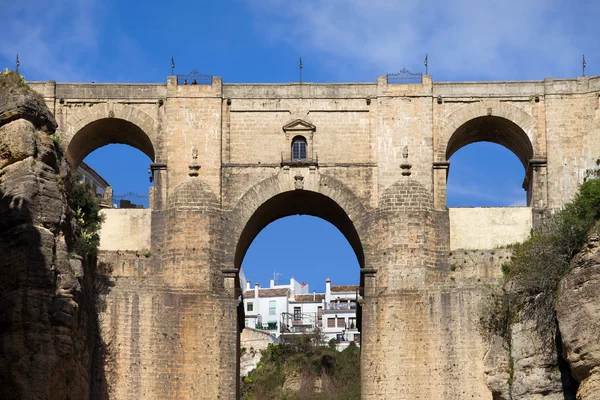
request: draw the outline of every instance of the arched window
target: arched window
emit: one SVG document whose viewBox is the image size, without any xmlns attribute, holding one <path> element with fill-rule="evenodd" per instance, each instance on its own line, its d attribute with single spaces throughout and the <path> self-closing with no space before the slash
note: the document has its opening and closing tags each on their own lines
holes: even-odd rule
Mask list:
<svg viewBox="0 0 600 400">
<path fill-rule="evenodd" d="M 292 160 L 307 160 L 307 143 L 306 139 L 302 136 L 297 136 L 293 138 L 291 151 L 292 155 Z"/>
</svg>

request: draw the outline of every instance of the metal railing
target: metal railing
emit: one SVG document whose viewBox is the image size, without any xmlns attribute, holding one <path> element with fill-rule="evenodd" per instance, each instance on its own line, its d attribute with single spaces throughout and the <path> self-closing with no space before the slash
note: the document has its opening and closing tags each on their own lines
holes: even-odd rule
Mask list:
<svg viewBox="0 0 600 400">
<path fill-rule="evenodd" d="M 281 165 L 284 166 L 286 165 L 291 166 L 303 166 L 318 165 L 318 158 L 317 153 L 314 153 L 314 157 L 312 152 L 308 152 L 305 158 L 293 158 L 290 152 L 281 152 Z"/>
<path fill-rule="evenodd" d="M 318 318 L 316 313 L 292 313 L 282 312 L 281 317 L 280 329 L 282 333 L 299 333 L 312 332 L 317 326 L 318 322 Z"/>
<path fill-rule="evenodd" d="M 387 73 L 387 84 L 422 84 L 422 73 L 412 73 L 404 67 L 402 70 L 396 73 Z"/>
<path fill-rule="evenodd" d="M 356 302 L 332 302 L 328 303 L 325 303 L 325 310 L 356 310 L 357 308 Z"/>
<path fill-rule="evenodd" d="M 178 85 L 212 85 L 212 75 L 204 74 L 201 73 L 195 69 L 194 69 L 187 74 L 177 74 L 177 81 Z"/>
</svg>

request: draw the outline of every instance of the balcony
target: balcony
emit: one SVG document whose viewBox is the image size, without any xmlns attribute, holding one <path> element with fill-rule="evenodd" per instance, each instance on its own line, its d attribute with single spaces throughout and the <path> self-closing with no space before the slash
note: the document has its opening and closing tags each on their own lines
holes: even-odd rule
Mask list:
<svg viewBox="0 0 600 400">
<path fill-rule="evenodd" d="M 329 303 L 325 303 L 325 310 L 348 311 L 352 311 L 357 309 L 357 306 L 355 302 L 333 302 Z"/>
<path fill-rule="evenodd" d="M 301 167 L 312 166 L 318 166 L 318 157 L 317 153 L 308 152 L 305 158 L 293 158 L 289 152 L 284 152 L 286 153 L 281 153 L 281 166 Z"/>
</svg>

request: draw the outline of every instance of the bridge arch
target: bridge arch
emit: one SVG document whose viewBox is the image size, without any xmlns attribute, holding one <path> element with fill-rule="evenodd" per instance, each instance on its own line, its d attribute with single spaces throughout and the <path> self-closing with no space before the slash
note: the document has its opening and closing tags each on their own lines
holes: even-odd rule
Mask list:
<svg viewBox="0 0 600 400">
<path fill-rule="evenodd" d="M 469 144 L 480 141 L 490 141 L 501 145 L 512 151 L 521 161 L 526 169 L 530 158 L 541 156 L 545 153 L 541 147 L 537 135 L 537 120 L 532 116 L 522 109 L 507 103 L 485 101 L 487 102 L 472 103 L 462 107 L 450 114 L 445 118 L 437 148 L 437 161 L 447 161 L 454 152 Z"/>
<path fill-rule="evenodd" d="M 251 188 L 242 196 L 233 210 L 235 250 L 233 264 L 236 269 L 240 268 L 243 259 L 251 243 L 261 230 L 273 221 L 290 215 L 305 214 L 321 218 L 336 226 L 349 242 L 355 253 L 361 268 L 365 266 L 363 220 L 366 214 L 366 209 L 353 192 L 340 182 L 330 177 L 313 172 L 304 175 L 281 172 L 276 176 L 263 180 Z"/>
<path fill-rule="evenodd" d="M 67 157 L 73 167 L 77 167 L 82 160 L 91 152 L 103 146 L 110 144 L 124 144 L 129 145 L 145 153 L 151 160 L 155 161 L 156 155 L 156 132 L 154 119 L 139 109 L 128 105 L 116 104 L 112 105 L 106 104 L 99 104 L 84 109 L 76 113 L 70 120 L 66 130 L 66 136 L 61 139 L 63 146 L 66 150 Z"/>
<path fill-rule="evenodd" d="M 533 198 L 533 183 L 537 179 L 539 184 L 543 184 L 543 179 L 539 179 L 539 168 L 543 167 L 545 172 L 545 151 L 543 139 L 539 137 L 537 120 L 523 109 L 504 102 L 492 101 L 484 101 L 467 105 L 460 108 L 447 116 L 442 126 L 436 148 L 436 163 L 434 163 L 435 185 L 435 203 L 437 208 L 443 208 L 446 204 L 446 181 L 448 176 L 449 160 L 452 155 L 462 148 L 476 142 L 491 142 L 502 146 L 512 152 L 519 160 L 525 169 L 523 187 L 527 192 L 527 204 L 531 205 Z M 541 192 L 546 190 L 537 190 Z"/>
</svg>

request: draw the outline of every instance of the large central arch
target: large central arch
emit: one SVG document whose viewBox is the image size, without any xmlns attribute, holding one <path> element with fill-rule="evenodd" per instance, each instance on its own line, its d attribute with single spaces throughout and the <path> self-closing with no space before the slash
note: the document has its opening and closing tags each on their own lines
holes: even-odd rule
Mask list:
<svg viewBox="0 0 600 400">
<path fill-rule="evenodd" d="M 283 171 L 272 177 L 262 181 L 247 190 L 237 203 L 232 211 L 233 235 L 235 250 L 233 257 L 230 261 L 237 270 L 241 267 L 241 263 L 250 245 L 259 232 L 270 223 L 278 219 L 292 215 L 305 214 L 321 218 L 335 225 L 349 242 L 355 253 L 361 268 L 365 266 L 364 236 L 362 232 L 363 220 L 367 213 L 366 208 L 353 192 L 343 184 L 335 179 L 321 174 L 317 171 L 311 171 L 307 168 L 298 168 L 295 174 L 290 171 Z"/>
<path fill-rule="evenodd" d="M 320 193 L 304 190 L 293 190 L 278 194 L 268 200 L 258 207 L 246 224 L 239 237 L 236 248 L 234 265 L 238 270 L 250 245 L 259 232 L 272 222 L 281 218 L 293 215 L 309 215 L 321 218 L 336 226 L 349 242 L 355 253 L 361 268 L 364 267 L 364 253 L 359 236 L 352 222 L 344 210 L 332 199 Z"/>
<path fill-rule="evenodd" d="M 365 268 L 365 252 L 363 246 L 365 235 L 362 229 L 367 210 L 353 192 L 339 181 L 308 168 L 295 168 L 279 172 L 276 176 L 263 180 L 246 191 L 232 211 L 235 250 L 233 258 L 233 266 L 239 271 L 246 252 L 257 235 L 268 225 L 278 219 L 294 215 L 309 215 L 320 218 L 331 223 L 342 233 L 354 251 L 361 269 Z M 362 330 L 363 311 L 361 305 L 357 309 L 357 324 L 363 339 L 368 333 Z M 237 307 L 238 325 L 240 332 L 244 325 L 243 320 L 244 308 L 242 302 Z M 239 351 L 236 360 L 236 382 L 239 382 Z M 240 345 L 238 332 L 237 342 L 238 350 Z"/>
</svg>

